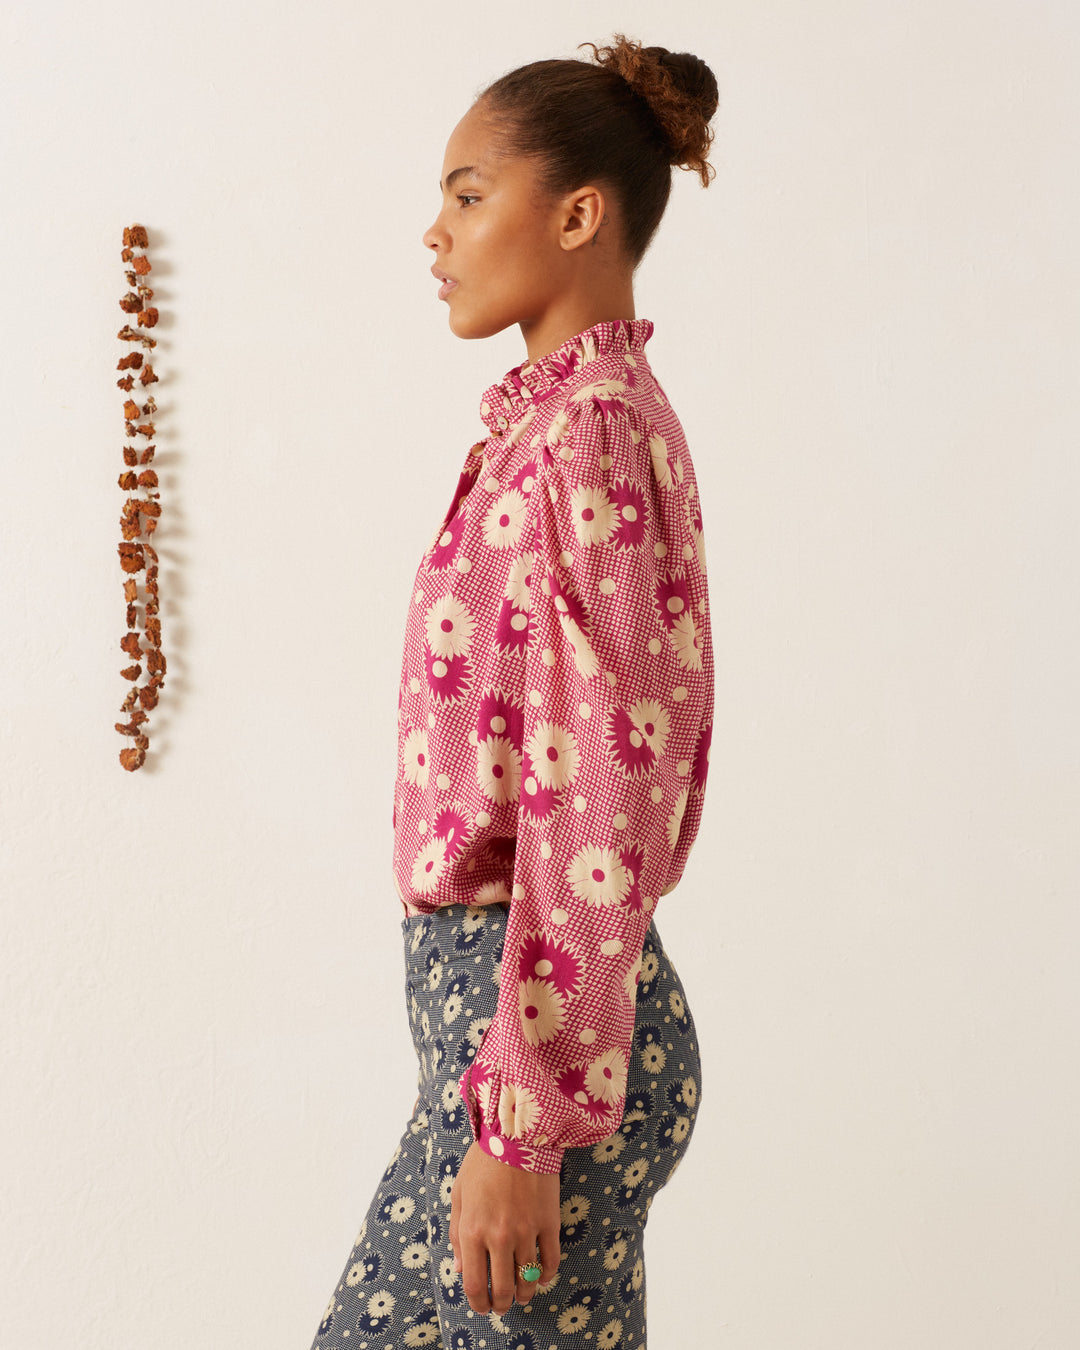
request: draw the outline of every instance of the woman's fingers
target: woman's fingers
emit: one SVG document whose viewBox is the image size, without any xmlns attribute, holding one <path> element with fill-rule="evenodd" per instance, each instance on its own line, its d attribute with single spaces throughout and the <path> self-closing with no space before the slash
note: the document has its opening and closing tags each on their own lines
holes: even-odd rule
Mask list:
<svg viewBox="0 0 1080 1350">
<path fill-rule="evenodd" d="M 491 1310 L 501 1315 L 508 1311 L 514 1301 L 517 1290 L 516 1266 L 513 1251 L 510 1246 L 500 1244 L 499 1250 L 488 1252 L 491 1269 Z"/>
<path fill-rule="evenodd" d="M 542 1273 L 537 1285 L 533 1285 L 534 1289 L 541 1285 L 546 1286 L 551 1283 L 557 1273 L 561 1258 L 558 1227 L 543 1228 L 539 1235 L 539 1257 L 542 1267 Z"/>
<path fill-rule="evenodd" d="M 537 1244 L 534 1239 L 533 1244 L 519 1247 L 515 1256 L 516 1294 L 517 1301 L 523 1305 L 529 1303 L 538 1287 L 540 1281 L 527 1281 L 520 1273 L 522 1267 L 534 1263 L 542 1264 L 537 1251 Z M 541 1272 L 541 1279 L 547 1279 L 546 1270 Z"/>
<path fill-rule="evenodd" d="M 492 1303 L 488 1291 L 488 1253 L 483 1243 L 477 1239 L 466 1236 L 462 1240 L 462 1246 L 454 1250 L 460 1252 L 462 1264 L 462 1284 L 469 1305 L 476 1313 L 487 1313 L 492 1311 Z"/>
</svg>

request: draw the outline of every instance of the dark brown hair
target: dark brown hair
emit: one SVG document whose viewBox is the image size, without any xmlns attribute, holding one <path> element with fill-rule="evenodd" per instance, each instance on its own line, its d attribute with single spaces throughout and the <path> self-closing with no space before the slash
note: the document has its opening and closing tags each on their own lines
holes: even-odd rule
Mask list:
<svg viewBox="0 0 1080 1350">
<path fill-rule="evenodd" d="M 593 181 L 611 186 L 623 223 L 622 249 L 635 269 L 648 248 L 663 215 L 670 194 L 672 165 L 698 172 L 706 188 L 716 171 L 706 158 L 714 135 L 708 124 L 719 108 L 718 86 L 712 70 L 695 55 L 642 45 L 622 34 L 614 34 L 612 46 L 592 47 L 595 63 L 574 59 L 539 60 L 508 72 L 483 89 L 475 103 L 491 118 L 497 155 L 534 157 L 538 163 L 537 190 L 541 196 L 557 196 Z"/>
</svg>

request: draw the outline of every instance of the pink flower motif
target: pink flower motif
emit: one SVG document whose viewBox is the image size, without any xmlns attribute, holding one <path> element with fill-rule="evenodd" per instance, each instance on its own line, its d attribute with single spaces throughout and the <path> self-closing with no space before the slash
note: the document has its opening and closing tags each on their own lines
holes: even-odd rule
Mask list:
<svg viewBox="0 0 1080 1350">
<path fill-rule="evenodd" d="M 644 494 L 638 486 L 628 479 L 621 479 L 612 484 L 608 490 L 618 509 L 619 519 L 612 541 L 615 547 L 631 548 L 640 546 L 645 538 L 647 523 L 647 509 Z"/>
<path fill-rule="evenodd" d="M 552 602 L 559 615 L 567 615 L 572 618 L 587 636 L 590 628 L 587 608 L 570 582 L 562 583 L 553 571 L 548 570 L 546 576 Z"/>
<path fill-rule="evenodd" d="M 470 463 L 461 473 L 452 499 L 453 504 L 448 513 L 450 517 L 445 523 L 442 531 L 431 547 L 429 565 L 430 570 L 441 570 L 448 566 L 455 555 L 465 524 L 465 514 L 461 506 L 474 485 L 480 460 L 470 455 Z"/>
<path fill-rule="evenodd" d="M 709 764 L 709 754 L 711 742 L 712 723 L 708 722 L 702 729 L 699 735 L 696 747 L 692 766 L 691 775 L 694 786 L 699 789 L 704 789 L 707 777 Z"/>
<path fill-rule="evenodd" d="M 537 468 L 535 460 L 528 460 L 511 480 L 510 486 L 519 490 L 528 498 L 535 483 Z"/>
<path fill-rule="evenodd" d="M 564 1095 L 574 1102 L 577 1107 L 582 1110 L 595 1121 L 600 1121 L 611 1114 L 608 1105 L 592 1096 L 587 1090 L 586 1077 L 588 1065 L 580 1064 L 561 1071 L 557 1076 L 557 1084 Z"/>
<path fill-rule="evenodd" d="M 521 748 L 523 729 L 523 712 L 520 706 L 498 690 L 490 688 L 484 692 L 479 702 L 476 731 L 479 739 L 483 740 L 490 736 L 505 737 L 517 748 Z"/>
<path fill-rule="evenodd" d="M 662 576 L 655 590 L 655 596 L 661 619 L 667 629 L 671 630 L 680 616 L 691 611 L 691 601 L 687 584 L 681 569 Z"/>
<path fill-rule="evenodd" d="M 607 736 L 609 752 L 617 765 L 630 777 L 636 777 L 651 770 L 658 760 L 646 737 L 645 739 L 626 710 L 618 707 L 610 715 Z"/>
<path fill-rule="evenodd" d="M 578 988 L 582 971 L 582 960 L 571 947 L 537 930 L 527 934 L 522 942 L 519 961 L 519 979 L 548 979 L 563 994 L 570 995 Z"/>
<path fill-rule="evenodd" d="M 470 686 L 472 679 L 472 669 L 468 658 L 464 653 L 454 656 L 439 657 L 434 655 L 426 644 L 424 651 L 425 667 L 429 689 L 434 697 L 444 704 L 459 702 Z"/>
<path fill-rule="evenodd" d="M 644 911 L 645 905 L 640 889 L 640 884 L 645 861 L 645 848 L 639 842 L 623 846 L 619 851 L 623 866 L 630 878 L 630 884 L 623 902 L 624 908 L 633 911 Z"/>
<path fill-rule="evenodd" d="M 497 1135 L 489 1130 L 485 1124 L 481 1132 L 480 1147 L 494 1157 L 513 1166 L 523 1167 L 526 1162 L 532 1160 L 532 1149 L 516 1140 Z"/>
<path fill-rule="evenodd" d="M 464 812 L 458 803 L 442 808 L 436 815 L 433 826 L 434 836 L 445 841 L 447 861 L 454 858 L 461 852 L 465 845 L 471 824 L 471 820 Z"/>
<path fill-rule="evenodd" d="M 550 819 L 560 805 L 561 795 L 557 790 L 544 787 L 536 775 L 529 756 L 526 752 L 523 756 L 520 785 L 520 812 L 531 823 L 538 824 Z"/>
<path fill-rule="evenodd" d="M 523 652 L 527 646 L 529 634 L 529 614 L 514 607 L 510 600 L 504 599 L 501 604 L 495 631 L 495 643 L 501 650 Z"/>
</svg>

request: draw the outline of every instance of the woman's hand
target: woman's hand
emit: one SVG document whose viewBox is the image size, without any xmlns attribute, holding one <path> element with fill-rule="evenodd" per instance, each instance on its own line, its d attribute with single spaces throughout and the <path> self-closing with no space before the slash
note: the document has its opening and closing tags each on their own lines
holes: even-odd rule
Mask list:
<svg viewBox="0 0 1080 1350">
<path fill-rule="evenodd" d="M 467 1151 L 451 1189 L 451 1211 L 449 1238 L 468 1302 L 476 1313 L 506 1313 L 516 1297 L 520 1304 L 528 1303 L 540 1285 L 549 1285 L 559 1267 L 560 1175 L 534 1173 L 500 1162 L 473 1142 Z M 520 1278 L 517 1267 L 539 1259 L 542 1269 L 539 1282 L 530 1283 Z M 490 1295 L 488 1287 L 488 1264 L 490 1260 Z"/>
</svg>

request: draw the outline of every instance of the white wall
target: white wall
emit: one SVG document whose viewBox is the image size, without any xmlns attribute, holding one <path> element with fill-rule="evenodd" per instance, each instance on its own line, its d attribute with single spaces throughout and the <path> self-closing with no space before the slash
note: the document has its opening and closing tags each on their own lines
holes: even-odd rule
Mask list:
<svg viewBox="0 0 1080 1350">
<path fill-rule="evenodd" d="M 423 250 L 447 135 L 482 85 L 510 67 L 621 32 L 704 56 L 720 79 L 714 185 L 678 174 L 668 216 L 639 275 L 636 312 L 657 324 L 649 355 L 687 430 L 702 490 L 717 659 L 717 707 L 706 823 L 682 886 L 663 901 L 658 920 L 700 1023 L 708 1076 L 695 1144 L 649 1222 L 652 1344 L 766 1350 L 1071 1350 L 1080 1342 L 1078 1167 L 1078 618 L 1078 10 L 1062 3 L 642 3 L 366 7 L 340 0 L 159 6 L 8 0 L 0 17 L 0 504 L 0 911 L 4 987 L 0 1004 L 0 1343 L 25 1350 L 306 1349 L 414 1094 L 390 856 L 396 677 L 412 573 L 480 425 L 479 394 L 525 355 L 516 329 L 476 345 L 452 337 Z M 157 295 L 164 639 L 170 672 L 143 771 L 117 765 L 123 603 L 117 556 L 122 395 L 115 387 L 123 225 L 148 226 Z"/>
</svg>

